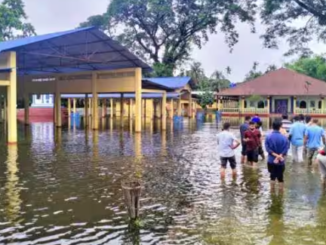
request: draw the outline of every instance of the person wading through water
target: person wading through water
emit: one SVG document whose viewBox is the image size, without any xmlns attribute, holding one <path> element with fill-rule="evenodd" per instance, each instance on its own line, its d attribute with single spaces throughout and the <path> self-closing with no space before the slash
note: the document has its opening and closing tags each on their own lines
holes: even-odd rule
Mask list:
<svg viewBox="0 0 326 245">
<path fill-rule="evenodd" d="M 244 136 L 244 140 L 246 144 L 246 146 L 247 160 L 249 165 L 252 166 L 256 165 L 258 162 L 258 150 L 259 146 L 261 143 L 261 136 L 260 131 L 256 129 L 256 123 L 252 121 L 249 124 L 249 129 L 245 132 Z"/>
<path fill-rule="evenodd" d="M 241 164 L 244 164 L 246 161 L 246 157 L 247 153 L 246 148 L 246 142 L 244 140 L 244 136 L 245 132 L 249 129 L 249 123 L 251 119 L 250 115 L 245 117 L 245 121 L 240 127 L 241 144 L 242 145 L 241 156 L 242 154 L 241 159 Z"/>
</svg>

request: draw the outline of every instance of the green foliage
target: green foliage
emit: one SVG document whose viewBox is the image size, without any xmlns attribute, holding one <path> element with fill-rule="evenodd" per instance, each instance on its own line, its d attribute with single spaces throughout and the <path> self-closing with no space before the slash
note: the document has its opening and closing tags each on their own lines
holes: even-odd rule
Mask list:
<svg viewBox="0 0 326 245">
<path fill-rule="evenodd" d="M 236 21 L 253 23 L 255 14 L 256 0 L 249 0 L 245 1 L 239 0 L 161 0 L 112 0 L 109 5 L 106 13 L 101 16 L 96 16 L 90 17 L 87 21 L 82 23 L 81 26 L 94 25 L 109 32 L 115 39 L 119 41 L 136 54 L 145 60 L 152 63 L 159 63 L 167 65 L 174 70 L 179 63 L 189 59 L 191 50 L 193 46 L 201 47 L 207 41 L 209 33 L 216 33 L 218 29 L 225 34 L 227 42 L 231 48 L 237 43 L 239 36 L 235 27 Z"/>
<path fill-rule="evenodd" d="M 28 19 L 24 9 L 24 4 L 22 0 L 4 0 L 0 5 L 0 41 L 4 41 L 27 36 L 35 35 L 35 30 L 33 26 L 29 23 L 24 22 Z"/>
<path fill-rule="evenodd" d="M 252 68 L 246 76 L 244 81 L 249 81 L 259 77 L 263 75 L 268 73 L 269 72 L 274 71 L 278 69 L 277 66 L 273 65 L 269 65 L 265 71 L 266 72 L 259 71 L 258 68 L 259 63 L 258 62 L 254 62 Z"/>
<path fill-rule="evenodd" d="M 258 95 L 252 95 L 246 100 L 253 102 L 258 102 L 264 100 L 264 98 L 262 96 Z"/>
<path fill-rule="evenodd" d="M 215 99 L 214 97 L 214 93 L 212 92 L 211 85 L 208 79 L 202 79 L 198 85 L 199 89 L 199 91 L 204 92 L 200 95 L 199 99 L 199 103 L 201 107 L 205 110 L 206 110 L 207 106 L 213 104 Z"/>
<path fill-rule="evenodd" d="M 173 67 L 170 65 L 165 64 L 161 63 L 154 63 L 153 68 L 154 71 L 148 75 L 150 76 L 148 77 L 173 77 Z"/>
<path fill-rule="evenodd" d="M 290 55 L 296 53 L 300 53 L 305 56 L 310 55 L 312 51 L 305 45 L 314 38 L 322 41 L 326 41 L 326 0 L 264 0 L 263 3 L 261 15 L 263 22 L 268 27 L 265 34 L 263 35 L 265 46 L 269 48 L 273 48 L 277 47 L 277 37 L 286 38 L 291 48 L 287 54 Z"/>
<path fill-rule="evenodd" d="M 326 81 L 326 59 L 322 56 L 315 56 L 306 58 L 303 57 L 299 59 L 294 62 L 284 65 L 288 68 L 298 72 L 321 80 Z"/>
</svg>

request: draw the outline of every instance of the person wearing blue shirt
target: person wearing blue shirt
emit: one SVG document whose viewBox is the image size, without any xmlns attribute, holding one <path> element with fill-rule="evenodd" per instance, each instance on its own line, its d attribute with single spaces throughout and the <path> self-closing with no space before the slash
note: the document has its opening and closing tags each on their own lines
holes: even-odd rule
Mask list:
<svg viewBox="0 0 326 245">
<path fill-rule="evenodd" d="M 306 128 L 304 142 L 305 147 L 306 145 L 307 151 L 307 158 L 309 166 L 313 165 L 312 164 L 312 161 L 315 155 L 317 155 L 318 151 L 322 146 L 322 141 L 325 146 L 325 132 L 323 128 L 318 125 L 318 119 L 313 119 L 311 125 L 307 127 Z"/>
<path fill-rule="evenodd" d="M 275 182 L 277 178 L 280 190 L 283 190 L 284 177 L 285 163 L 285 158 L 289 148 L 289 141 L 285 136 L 280 133 L 280 130 L 282 126 L 282 122 L 280 119 L 276 119 L 273 123 L 273 131 L 266 137 L 265 144 L 266 151 L 268 152 L 268 160 L 267 164 L 270 175 L 271 185 L 271 190 L 274 191 L 275 189 Z"/>
<path fill-rule="evenodd" d="M 301 121 L 299 116 L 295 116 L 293 125 L 290 128 L 289 136 L 291 144 L 293 161 L 297 163 L 299 163 L 303 162 L 304 141 L 304 140 L 306 128 L 305 124 Z"/>
</svg>

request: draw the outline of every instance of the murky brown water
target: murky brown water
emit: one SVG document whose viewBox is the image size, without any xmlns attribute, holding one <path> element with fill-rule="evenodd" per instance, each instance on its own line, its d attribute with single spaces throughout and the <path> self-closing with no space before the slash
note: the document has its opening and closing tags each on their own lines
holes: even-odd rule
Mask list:
<svg viewBox="0 0 326 245">
<path fill-rule="evenodd" d="M 40 123 L 31 125 L 29 130 L 20 129 L 20 144 L 7 147 L 3 142 L 0 147 L 0 244 L 198 244 L 298 244 L 326 244 L 326 194 L 321 191 L 318 171 L 302 166 L 294 166 L 288 164 L 286 172 L 286 189 L 283 196 L 275 196 L 270 193 L 268 175 L 265 162 L 261 162 L 258 169 L 251 169 L 238 166 L 239 177 L 234 182 L 229 175 L 225 182 L 221 182 L 219 175 L 219 162 L 216 141 L 217 126 L 213 121 L 201 124 L 185 121 L 182 127 L 168 128 L 166 134 L 159 131 L 159 123 L 152 125 L 148 123 L 141 137 L 130 132 L 128 123 L 121 131 L 118 123 L 96 132 L 77 129 L 63 129 L 55 132 L 52 124 Z M 135 175 L 140 176 L 146 185 L 143 193 L 140 228 L 129 223 L 121 188 L 121 181 Z M 239 124 L 236 119 L 232 119 L 235 127 Z"/>
</svg>

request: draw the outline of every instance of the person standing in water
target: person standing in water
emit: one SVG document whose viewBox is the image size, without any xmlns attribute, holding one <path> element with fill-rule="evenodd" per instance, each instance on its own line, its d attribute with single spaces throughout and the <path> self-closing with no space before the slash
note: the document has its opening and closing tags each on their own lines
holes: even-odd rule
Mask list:
<svg viewBox="0 0 326 245">
<path fill-rule="evenodd" d="M 221 164 L 221 178 L 225 178 L 225 173 L 227 166 L 228 161 L 233 172 L 232 173 L 233 177 L 235 177 L 237 173 L 236 172 L 236 160 L 234 150 L 235 149 L 240 145 L 240 141 L 236 138 L 234 134 L 229 131 L 230 127 L 230 123 L 227 122 L 223 124 L 223 131 L 221 132 L 217 135 L 218 147 L 218 151 L 220 156 Z"/>
<path fill-rule="evenodd" d="M 246 142 L 244 140 L 244 136 L 245 132 L 249 129 L 249 123 L 251 119 L 250 115 L 245 117 L 245 121 L 240 127 L 241 144 L 242 145 L 241 158 L 241 164 L 244 164 L 246 160 Z"/>
<path fill-rule="evenodd" d="M 325 132 L 323 128 L 318 125 L 319 122 L 318 119 L 313 119 L 311 125 L 306 128 L 304 142 L 305 147 L 306 145 L 307 151 L 307 158 L 309 166 L 311 166 L 313 158 L 315 157 L 318 152 L 318 151 L 322 146 L 321 142 L 325 145 L 326 142 L 325 137 Z"/>
<path fill-rule="evenodd" d="M 252 166 L 254 166 L 254 164 L 258 163 L 258 150 L 259 146 L 261 143 L 261 136 L 260 131 L 256 129 L 256 123 L 252 121 L 249 124 L 249 129 L 245 132 L 244 136 L 244 140 L 246 144 L 246 148 L 247 158 L 248 163 Z"/>
<path fill-rule="evenodd" d="M 289 139 L 291 143 L 293 162 L 299 163 L 303 162 L 304 142 L 306 127 L 302 121 L 301 123 L 301 120 L 299 116 L 295 116 L 294 118 L 294 122 L 290 129 L 289 135 Z"/>
<path fill-rule="evenodd" d="M 285 157 L 288 151 L 289 147 L 289 141 L 285 136 L 280 133 L 280 131 L 282 124 L 282 120 L 276 119 L 273 123 L 273 129 L 272 133 L 267 136 L 265 142 L 265 147 L 268 154 L 268 159 L 267 164 L 270 175 L 271 185 L 271 190 L 273 191 L 275 190 L 276 180 L 278 181 L 280 190 L 283 190 L 284 177 L 285 163 Z"/>
</svg>

